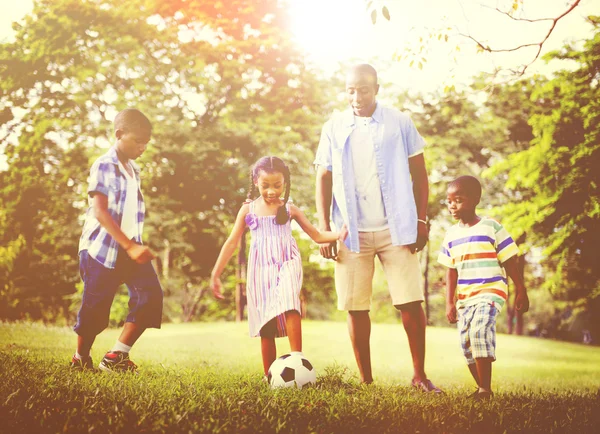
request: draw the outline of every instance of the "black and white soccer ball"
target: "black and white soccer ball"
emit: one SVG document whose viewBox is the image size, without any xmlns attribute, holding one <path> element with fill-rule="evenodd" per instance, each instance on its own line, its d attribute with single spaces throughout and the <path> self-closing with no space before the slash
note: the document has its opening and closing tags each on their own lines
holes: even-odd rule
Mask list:
<svg viewBox="0 0 600 434">
<path fill-rule="evenodd" d="M 316 383 L 316 371 L 311 363 L 303 356 L 295 354 L 285 354 L 274 361 L 270 367 L 267 376 L 269 384 L 272 388 L 295 387 L 301 388 L 304 386 Z"/>
</svg>

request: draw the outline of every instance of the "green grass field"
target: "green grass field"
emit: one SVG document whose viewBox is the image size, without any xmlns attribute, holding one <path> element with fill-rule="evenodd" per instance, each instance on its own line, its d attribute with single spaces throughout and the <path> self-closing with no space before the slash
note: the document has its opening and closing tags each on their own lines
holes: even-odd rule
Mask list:
<svg viewBox="0 0 600 434">
<path fill-rule="evenodd" d="M 499 335 L 493 385 L 497 396 L 489 403 L 476 403 L 465 398 L 473 389 L 473 382 L 460 354 L 456 330 L 428 327 L 426 370 L 430 378 L 447 392 L 440 397 L 416 393 L 409 386 L 412 370 L 406 336 L 400 324 L 373 324 L 371 342 L 375 385 L 363 386 L 358 383 L 355 364 L 345 323 L 304 321 L 304 353 L 318 370 L 318 385 L 308 389 L 271 391 L 261 380 L 260 340 L 248 338 L 246 323 L 167 324 L 160 330 L 149 330 L 134 347 L 130 357 L 140 366 L 140 375 L 112 375 L 104 373 L 71 372 L 67 365 L 74 350 L 75 335 L 70 329 L 21 324 L 0 324 L 0 432 L 13 433 L 67 432 L 71 433 L 196 432 L 287 432 L 344 433 L 357 432 L 458 433 L 473 432 L 580 433 L 595 432 L 600 423 L 600 348 L 524 337 Z M 96 363 L 115 341 L 119 330 L 104 331 L 97 339 L 93 352 Z M 280 355 L 290 350 L 286 338 L 278 341 Z"/>
</svg>

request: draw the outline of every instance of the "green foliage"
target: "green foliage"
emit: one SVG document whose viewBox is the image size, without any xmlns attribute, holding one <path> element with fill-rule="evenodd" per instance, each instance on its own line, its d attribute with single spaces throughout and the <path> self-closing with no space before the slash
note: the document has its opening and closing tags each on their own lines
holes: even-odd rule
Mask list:
<svg viewBox="0 0 600 434">
<path fill-rule="evenodd" d="M 261 382 L 259 351 L 256 341 L 245 337 L 245 324 L 197 324 L 171 325 L 142 337 L 135 349 L 135 361 L 142 367 L 140 376 L 71 372 L 67 365 L 75 339 L 71 331 L 54 327 L 48 328 L 21 324 L 0 326 L 0 412 L 5 430 L 13 433 L 102 431 L 109 432 L 241 432 L 391 432 L 426 432 L 465 433 L 488 432 L 568 433 L 593 432 L 600 421 L 597 405 L 599 354 L 593 349 L 578 345 L 506 336 L 500 336 L 506 348 L 494 368 L 496 396 L 490 403 L 476 403 L 467 399 L 472 381 L 459 354 L 456 331 L 432 328 L 428 334 L 434 353 L 444 358 L 429 358 L 428 373 L 435 382 L 445 388 L 446 395 L 432 396 L 417 393 L 409 388 L 410 372 L 402 367 L 404 360 L 409 366 L 408 344 L 399 338 L 400 325 L 376 325 L 373 330 L 374 369 L 384 378 L 369 386 L 360 386 L 353 374 L 356 369 L 349 341 L 338 338 L 347 331 L 345 323 L 309 322 L 303 323 L 307 336 L 305 352 L 318 370 L 317 387 L 300 390 L 289 389 L 274 391 Z M 98 344 L 109 345 L 117 335 L 117 330 L 111 330 L 108 336 L 100 336 Z"/>
<path fill-rule="evenodd" d="M 545 261 L 548 271 L 545 285 L 558 297 L 577 302 L 576 307 L 588 310 L 600 294 L 600 270 L 597 265 L 597 247 L 600 242 L 600 189 L 600 141 L 598 135 L 600 128 L 599 91 L 597 77 L 600 70 L 600 31 L 586 42 L 582 51 L 568 46 L 559 52 L 548 54 L 547 59 L 570 60 L 574 65 L 573 69 L 559 72 L 555 78 L 544 84 L 536 86 L 531 96 L 532 101 L 542 101 L 546 108 L 533 113 L 529 121 L 533 136 L 530 146 L 511 155 L 496 164 L 487 174 L 491 178 L 507 172 L 506 187 L 519 192 L 520 200 L 502 205 L 496 212 L 505 216 L 505 221 L 516 237 L 526 233 L 531 242 L 545 247 Z M 591 17 L 598 30 L 600 24 Z"/>
<path fill-rule="evenodd" d="M 153 122 L 153 139 L 141 160 L 143 189 L 147 203 L 145 241 L 160 254 L 157 263 L 163 282 L 169 313 L 188 311 L 196 299 L 188 294 L 201 294 L 220 247 L 246 195 L 249 166 L 263 154 L 277 153 L 292 166 L 293 197 L 307 198 L 308 177 L 294 176 L 308 171 L 318 135 L 319 122 L 328 111 L 328 87 L 317 80 L 293 45 L 285 27 L 286 11 L 274 0 L 262 2 L 240 1 L 224 3 L 205 1 L 183 4 L 177 0 L 152 1 L 40 0 L 17 32 L 15 42 L 0 45 L 0 118 L 6 135 L 0 138 L 0 148 L 7 158 L 8 169 L 0 174 L 0 244 L 9 250 L 1 250 L 2 301 L 13 300 L 19 304 L 0 314 L 7 319 L 69 316 L 69 296 L 75 292 L 77 277 L 77 245 L 85 203 L 86 177 L 92 162 L 112 142 L 110 120 L 119 110 L 132 105 L 144 111 Z M 205 312 L 213 301 L 201 300 L 198 312 Z"/>
</svg>

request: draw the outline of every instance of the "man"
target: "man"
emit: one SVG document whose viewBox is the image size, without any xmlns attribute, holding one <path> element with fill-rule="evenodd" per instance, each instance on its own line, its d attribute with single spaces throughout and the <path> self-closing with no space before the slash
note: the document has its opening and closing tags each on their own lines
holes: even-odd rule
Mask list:
<svg viewBox="0 0 600 434">
<path fill-rule="evenodd" d="M 420 281 L 420 271 L 416 252 L 421 251 L 429 239 L 426 218 L 428 195 L 428 180 L 423 154 L 425 143 L 409 117 L 395 109 L 384 107 L 376 101 L 379 86 L 375 69 L 366 63 L 351 67 L 346 79 L 346 91 L 350 109 L 335 115 L 324 125 L 315 161 L 317 167 L 316 200 L 320 229 L 330 231 L 330 216 L 339 229 L 345 223 L 350 231 L 346 243 L 339 243 L 339 253 L 335 243 L 321 245 L 321 253 L 324 257 L 336 260 L 335 281 L 339 310 L 348 311 L 348 327 L 362 383 L 373 382 L 370 354 L 370 308 L 375 255 L 379 257 L 385 272 L 394 306 L 401 311 L 403 325 L 407 334 L 413 362 L 414 374 L 411 385 L 423 391 L 441 393 L 428 379 L 424 371 L 426 319 L 421 304 L 424 299 Z"/>
</svg>

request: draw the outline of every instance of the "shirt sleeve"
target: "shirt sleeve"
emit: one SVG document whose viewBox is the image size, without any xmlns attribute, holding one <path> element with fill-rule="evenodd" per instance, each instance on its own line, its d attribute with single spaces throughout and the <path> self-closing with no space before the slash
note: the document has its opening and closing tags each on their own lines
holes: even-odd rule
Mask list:
<svg viewBox="0 0 600 434">
<path fill-rule="evenodd" d="M 108 197 L 108 180 L 110 175 L 109 171 L 111 170 L 111 163 L 104 162 L 100 162 L 96 161 L 92 166 L 90 173 L 88 189 L 87 191 L 88 195 L 93 196 L 94 193 L 99 193 L 104 195 Z"/>
<path fill-rule="evenodd" d="M 449 268 L 456 268 L 454 261 L 451 255 L 448 241 L 446 236 L 443 241 L 437 260 L 439 263 Z"/>
<path fill-rule="evenodd" d="M 332 171 L 332 160 L 331 145 L 330 130 L 331 120 L 325 123 L 322 129 L 319 145 L 318 146 L 314 163 L 315 166 L 321 166 L 325 167 L 328 171 Z"/>
<path fill-rule="evenodd" d="M 424 148 L 426 143 L 422 136 L 419 133 L 411 118 L 407 115 L 403 122 L 403 127 L 402 129 L 404 137 L 404 142 L 406 147 L 406 151 L 409 158 L 423 153 Z"/>
<path fill-rule="evenodd" d="M 498 228 L 495 235 L 496 240 L 495 247 L 497 254 L 499 262 L 503 263 L 512 257 L 519 254 L 519 249 L 515 242 L 510 235 L 506 229 L 498 222 Z"/>
</svg>

